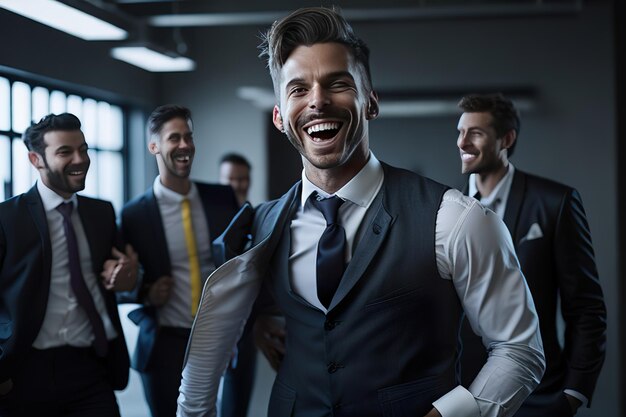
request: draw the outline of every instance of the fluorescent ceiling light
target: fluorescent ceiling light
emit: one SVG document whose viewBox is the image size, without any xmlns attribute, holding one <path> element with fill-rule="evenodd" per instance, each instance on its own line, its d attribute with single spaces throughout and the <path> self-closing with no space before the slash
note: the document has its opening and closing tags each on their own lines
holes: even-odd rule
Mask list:
<svg viewBox="0 0 626 417">
<path fill-rule="evenodd" d="M 173 57 L 156 51 L 143 46 L 128 46 L 124 47 L 116 47 L 111 50 L 111 56 L 116 59 L 126 62 L 151 72 L 168 72 L 191 71 L 195 69 L 195 62 L 189 58 L 181 57 Z"/>
<path fill-rule="evenodd" d="M 0 7 L 11 11 L 38 22 L 69 34 L 89 41 L 98 40 L 122 40 L 128 38 L 128 32 L 120 28 L 86 13 L 59 2 L 51 0 L 0 0 Z"/>
</svg>

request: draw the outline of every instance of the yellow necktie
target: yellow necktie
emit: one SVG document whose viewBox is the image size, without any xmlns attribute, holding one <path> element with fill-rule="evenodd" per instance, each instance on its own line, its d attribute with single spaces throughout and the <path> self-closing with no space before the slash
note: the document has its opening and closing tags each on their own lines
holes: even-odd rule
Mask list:
<svg viewBox="0 0 626 417">
<path fill-rule="evenodd" d="M 201 287 L 200 266 L 195 238 L 193 230 L 190 205 L 190 201 L 187 199 L 182 199 L 182 216 L 185 238 L 189 261 L 190 273 L 191 297 L 191 310 L 192 318 L 196 314 L 200 299 L 201 291 Z"/>
</svg>

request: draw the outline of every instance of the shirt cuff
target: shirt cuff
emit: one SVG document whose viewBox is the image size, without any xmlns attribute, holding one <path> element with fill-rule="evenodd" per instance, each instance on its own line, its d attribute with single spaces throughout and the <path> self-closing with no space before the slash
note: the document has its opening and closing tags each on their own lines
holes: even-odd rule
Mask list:
<svg viewBox="0 0 626 417">
<path fill-rule="evenodd" d="M 574 397 L 582 402 L 581 407 L 587 407 L 588 401 L 587 397 L 579 392 L 576 391 L 571 389 L 564 389 L 564 393 Z"/>
<path fill-rule="evenodd" d="M 443 417 L 473 417 L 480 416 L 480 411 L 477 403 L 473 395 L 465 388 L 459 385 L 455 388 L 434 402 L 433 405 Z"/>
</svg>

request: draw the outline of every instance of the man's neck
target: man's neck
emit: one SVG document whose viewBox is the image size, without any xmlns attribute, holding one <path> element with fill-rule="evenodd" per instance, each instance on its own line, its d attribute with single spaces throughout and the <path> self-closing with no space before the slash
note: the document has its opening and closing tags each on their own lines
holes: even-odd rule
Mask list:
<svg viewBox="0 0 626 417">
<path fill-rule="evenodd" d="M 191 186 L 191 182 L 189 178 L 168 177 L 161 175 L 160 177 L 160 181 L 163 186 L 179 194 L 184 195 L 188 194 L 190 190 Z"/>
<path fill-rule="evenodd" d="M 506 174 L 508 170 L 508 162 L 506 162 L 497 168 L 497 169 L 479 173 L 476 174 L 476 185 L 477 189 L 482 197 L 486 197 L 490 195 L 496 187 L 500 181 Z"/>
<path fill-rule="evenodd" d="M 362 158 L 355 158 L 347 163 L 337 167 L 324 169 L 317 168 L 311 164 L 303 157 L 303 161 L 306 178 L 312 183 L 328 194 L 334 194 L 344 186 L 361 171 L 369 159 L 369 152 Z"/>
</svg>

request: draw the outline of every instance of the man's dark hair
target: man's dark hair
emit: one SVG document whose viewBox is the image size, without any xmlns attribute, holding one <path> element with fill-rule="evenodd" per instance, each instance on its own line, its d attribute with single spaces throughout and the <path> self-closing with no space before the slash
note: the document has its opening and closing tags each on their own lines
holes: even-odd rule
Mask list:
<svg viewBox="0 0 626 417">
<path fill-rule="evenodd" d="M 362 69 L 366 92 L 373 90 L 369 62 L 369 49 L 365 43 L 355 35 L 351 27 L 335 8 L 313 7 L 298 9 L 280 20 L 274 22 L 270 29 L 262 36 L 263 42 L 258 46 L 261 51 L 259 57 L 267 59 L 267 64 L 273 81 L 276 97 L 279 97 L 280 71 L 294 49 L 300 46 L 309 46 L 319 43 L 337 43 L 345 45 L 351 52 L 356 61 Z"/>
<path fill-rule="evenodd" d="M 54 131 L 72 131 L 81 129 L 81 122 L 76 116 L 70 113 L 63 113 L 58 115 L 50 114 L 44 117 L 38 123 L 32 123 L 30 127 L 27 128 L 23 135 L 23 140 L 28 150 L 35 152 L 43 156 L 45 161 L 45 152 L 46 144 L 44 141 L 44 136 L 47 132 Z"/>
<path fill-rule="evenodd" d="M 169 104 L 167 105 L 159 106 L 149 116 L 147 124 L 147 136 L 149 142 L 153 141 L 159 133 L 163 125 L 174 118 L 181 118 L 192 124 L 193 123 L 192 119 L 191 112 L 188 108 L 178 105 Z"/>
<path fill-rule="evenodd" d="M 491 114 L 493 118 L 493 126 L 499 139 L 511 130 L 515 130 L 517 138 L 519 136 L 520 126 L 520 116 L 512 101 L 506 98 L 500 93 L 494 94 L 473 94 L 464 96 L 457 105 L 465 112 L 473 113 L 478 112 L 487 112 Z M 507 151 L 508 157 L 512 157 L 517 141 L 516 139 Z"/>
<path fill-rule="evenodd" d="M 227 162 L 238 165 L 242 165 L 246 167 L 249 171 L 251 170 L 251 166 L 248 160 L 243 156 L 239 154 L 235 153 L 227 153 L 222 157 L 220 161 L 220 165 Z"/>
</svg>

